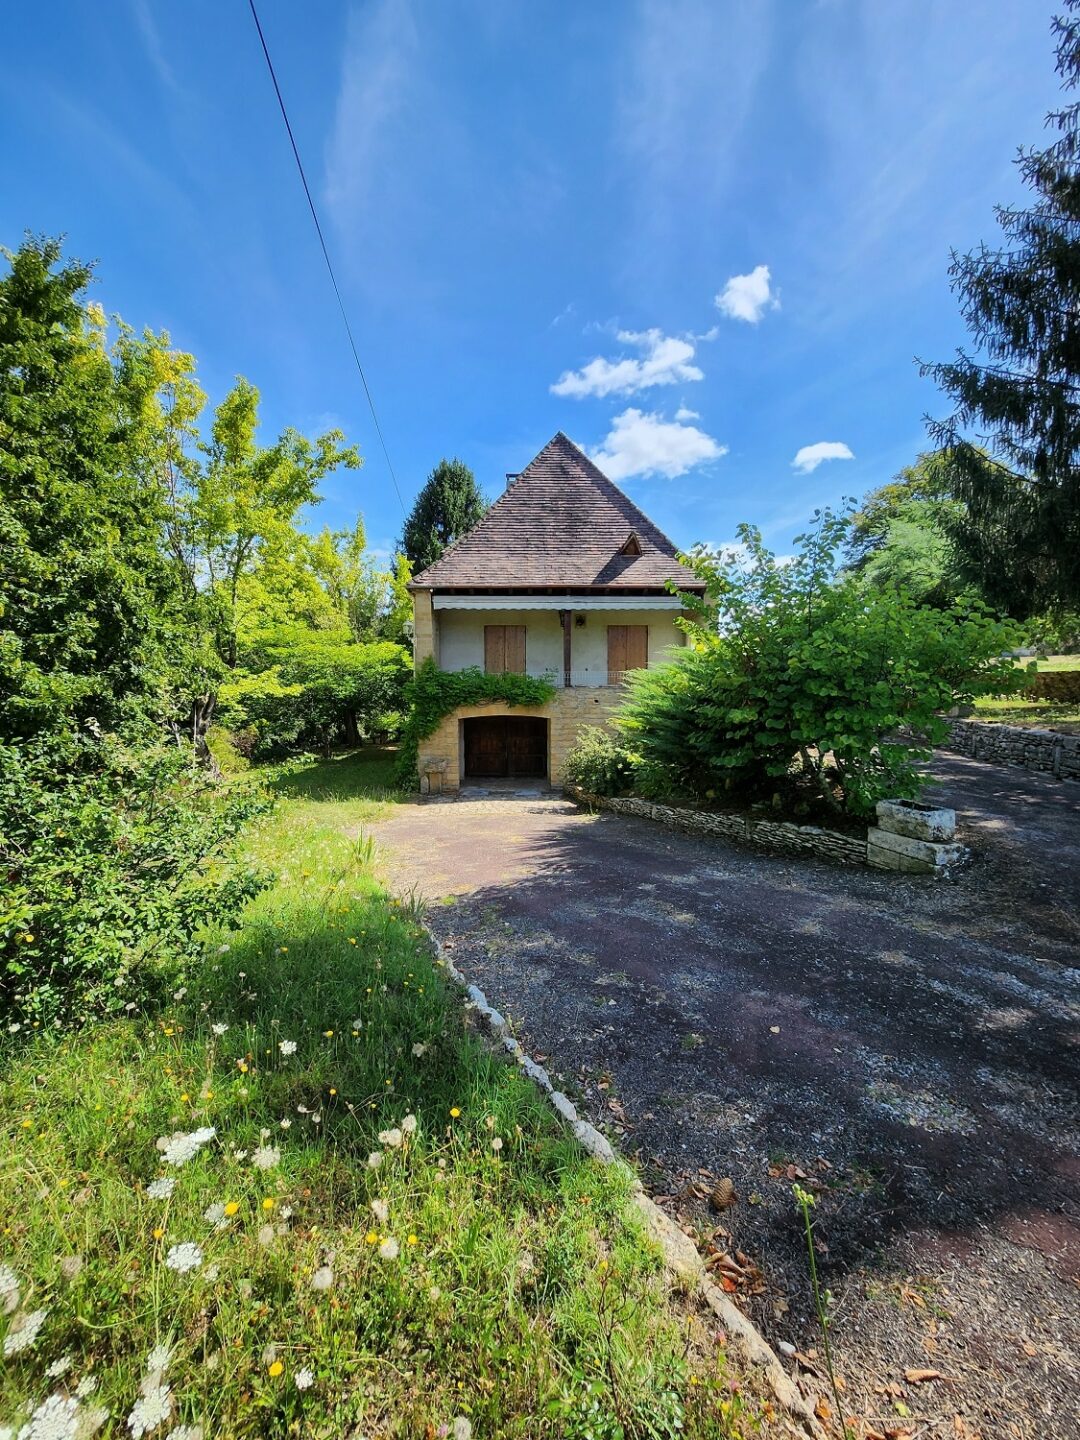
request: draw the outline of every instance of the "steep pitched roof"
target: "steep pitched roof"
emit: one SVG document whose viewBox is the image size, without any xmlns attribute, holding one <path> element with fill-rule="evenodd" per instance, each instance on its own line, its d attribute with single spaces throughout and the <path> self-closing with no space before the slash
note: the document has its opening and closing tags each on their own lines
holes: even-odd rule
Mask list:
<svg viewBox="0 0 1080 1440">
<path fill-rule="evenodd" d="M 688 589 L 700 590 L 703 584 L 678 560 L 675 546 L 598 468 L 569 438 L 560 431 L 512 482 L 474 529 L 454 543 L 436 562 L 413 578 L 414 587 L 427 589 L 559 587 L 574 590 L 663 588 L 669 578 Z M 636 537 L 640 553 L 627 543 L 630 536 Z"/>
</svg>

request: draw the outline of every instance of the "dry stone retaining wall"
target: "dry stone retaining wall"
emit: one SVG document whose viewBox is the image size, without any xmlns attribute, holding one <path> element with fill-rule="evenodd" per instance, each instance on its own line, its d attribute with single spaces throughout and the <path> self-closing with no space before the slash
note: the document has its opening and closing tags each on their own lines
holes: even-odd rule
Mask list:
<svg viewBox="0 0 1080 1440">
<path fill-rule="evenodd" d="M 567 793 L 579 802 L 620 813 L 651 819 L 694 834 L 717 835 L 775 851 L 822 856 L 843 863 L 866 864 L 867 860 L 867 840 L 812 826 L 801 826 L 788 822 L 755 819 L 748 816 L 716 813 L 663 805 L 634 797 L 599 797 L 567 786 Z"/>
<path fill-rule="evenodd" d="M 949 720 L 949 735 L 943 743 L 949 750 L 992 764 L 1016 766 L 1066 779 L 1080 780 L 1080 736 L 1051 730 L 1002 725 L 965 719 Z"/>
</svg>

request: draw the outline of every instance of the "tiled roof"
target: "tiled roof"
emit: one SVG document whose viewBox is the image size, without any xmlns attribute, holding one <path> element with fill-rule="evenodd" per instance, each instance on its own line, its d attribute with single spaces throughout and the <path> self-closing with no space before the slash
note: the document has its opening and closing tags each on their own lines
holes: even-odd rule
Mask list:
<svg viewBox="0 0 1080 1440">
<path fill-rule="evenodd" d="M 560 431 L 512 482 L 475 528 L 449 547 L 436 562 L 413 578 L 414 587 L 439 589 L 556 587 L 574 589 L 662 589 L 669 578 L 688 589 L 700 590 L 703 584 L 678 560 L 675 545 Z M 641 554 L 621 554 L 632 533 L 637 537 Z"/>
</svg>

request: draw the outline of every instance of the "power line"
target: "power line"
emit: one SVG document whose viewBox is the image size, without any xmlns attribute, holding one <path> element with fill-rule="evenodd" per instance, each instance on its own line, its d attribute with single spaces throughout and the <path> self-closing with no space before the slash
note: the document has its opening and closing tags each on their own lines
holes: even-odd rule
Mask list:
<svg viewBox="0 0 1080 1440">
<path fill-rule="evenodd" d="M 388 470 L 403 513 L 407 514 L 368 383 L 360 358 L 323 232 L 282 94 L 254 1 L 249 0 L 250 10 L 254 21 L 310 211 L 348 339 Z"/>
</svg>

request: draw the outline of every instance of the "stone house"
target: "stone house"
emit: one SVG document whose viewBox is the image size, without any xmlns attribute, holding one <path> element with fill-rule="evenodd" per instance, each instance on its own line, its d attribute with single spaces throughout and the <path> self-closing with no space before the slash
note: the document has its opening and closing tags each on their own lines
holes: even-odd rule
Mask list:
<svg viewBox="0 0 1080 1440">
<path fill-rule="evenodd" d="M 703 583 L 678 560 L 675 545 L 560 431 L 520 474 L 508 475 L 506 489 L 477 526 L 413 579 L 415 665 L 431 657 L 442 670 L 481 669 L 546 677 L 557 690 L 550 702 L 533 708 L 494 702 L 454 710 L 420 746 L 420 778 L 422 791 L 456 790 L 465 781 L 522 780 L 560 784 L 565 756 L 582 727 L 609 723 L 627 671 L 656 664 L 686 640 L 675 622 L 683 607 L 666 585 L 673 580 L 686 592 L 703 593 Z"/>
</svg>

